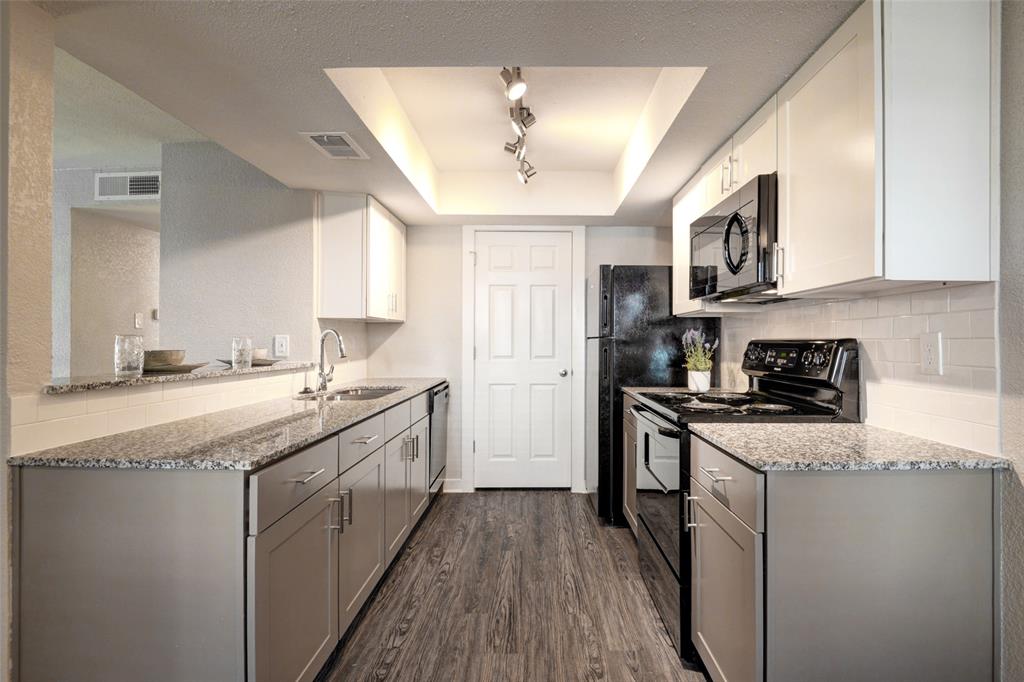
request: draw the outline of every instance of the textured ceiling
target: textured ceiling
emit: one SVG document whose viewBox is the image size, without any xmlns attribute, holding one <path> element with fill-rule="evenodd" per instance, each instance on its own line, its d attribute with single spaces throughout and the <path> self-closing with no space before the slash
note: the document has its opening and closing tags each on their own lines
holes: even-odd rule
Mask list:
<svg viewBox="0 0 1024 682">
<path fill-rule="evenodd" d="M 160 168 L 161 143 L 201 140 L 202 136 L 124 87 L 60 49 L 55 51 L 54 74 L 54 168 L 59 169 L 92 168 Z"/>
<path fill-rule="evenodd" d="M 617 214 L 588 224 L 668 224 L 670 198 L 725 138 L 765 101 L 859 3 L 843 0 L 760 1 L 500 2 L 422 1 L 406 2 L 66 2 L 45 4 L 56 15 L 59 46 L 291 187 L 371 192 L 408 223 L 460 222 L 457 218 L 436 216 L 371 135 L 322 70 L 333 67 L 524 66 L 604 66 L 627 67 L 708 66 L 708 70 Z M 370 161 L 342 162 L 326 159 L 295 133 L 305 130 L 347 130 L 371 156 Z M 486 222 L 512 222 L 516 216 L 491 217 Z"/>
</svg>

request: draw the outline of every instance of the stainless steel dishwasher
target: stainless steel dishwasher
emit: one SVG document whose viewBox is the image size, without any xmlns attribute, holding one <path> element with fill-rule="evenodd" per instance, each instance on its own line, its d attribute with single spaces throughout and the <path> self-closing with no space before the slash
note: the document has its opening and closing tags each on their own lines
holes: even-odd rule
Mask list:
<svg viewBox="0 0 1024 682">
<path fill-rule="evenodd" d="M 430 437 L 429 460 L 430 494 L 432 496 L 439 492 L 443 483 L 443 474 L 445 470 L 447 445 L 447 423 L 449 399 L 449 384 L 446 383 L 431 390 L 429 407 L 430 417 Z"/>
</svg>

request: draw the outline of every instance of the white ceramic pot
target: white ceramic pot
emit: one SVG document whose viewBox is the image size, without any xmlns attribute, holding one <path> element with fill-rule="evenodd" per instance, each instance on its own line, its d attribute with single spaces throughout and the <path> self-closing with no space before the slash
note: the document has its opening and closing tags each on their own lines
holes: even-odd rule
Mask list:
<svg viewBox="0 0 1024 682">
<path fill-rule="evenodd" d="M 688 389 L 697 391 L 704 392 L 710 390 L 711 376 L 711 371 L 699 371 L 687 370 Z"/>
</svg>

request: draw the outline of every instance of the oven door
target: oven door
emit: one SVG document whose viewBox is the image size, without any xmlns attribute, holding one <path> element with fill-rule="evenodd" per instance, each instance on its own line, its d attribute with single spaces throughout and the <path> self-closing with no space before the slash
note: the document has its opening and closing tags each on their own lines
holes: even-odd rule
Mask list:
<svg viewBox="0 0 1024 682">
<path fill-rule="evenodd" d="M 774 274 L 771 262 L 776 240 L 776 175 L 760 175 L 749 182 L 691 225 L 690 234 L 691 242 L 690 298 L 739 298 L 774 288 Z"/>
<path fill-rule="evenodd" d="M 681 576 L 681 486 L 683 479 L 681 461 L 681 440 L 685 435 L 684 431 L 643 406 L 635 405 L 632 409 L 637 421 L 637 461 L 636 466 L 637 512 L 660 550 L 667 560 L 675 576 Z"/>
</svg>

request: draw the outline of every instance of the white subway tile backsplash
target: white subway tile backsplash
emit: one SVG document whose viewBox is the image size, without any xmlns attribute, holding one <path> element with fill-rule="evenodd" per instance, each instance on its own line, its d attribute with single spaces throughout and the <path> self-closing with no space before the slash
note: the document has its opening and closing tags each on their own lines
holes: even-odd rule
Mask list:
<svg viewBox="0 0 1024 682">
<path fill-rule="evenodd" d="M 86 399 L 87 411 L 91 413 L 123 409 L 128 406 L 128 391 L 127 387 L 117 387 L 113 388 L 86 392 L 83 394 Z"/>
<path fill-rule="evenodd" d="M 995 368 L 995 339 L 949 339 L 948 363 L 952 364 L 970 367 L 986 367 Z"/>
<path fill-rule="evenodd" d="M 755 314 L 722 317 L 723 345 L 720 354 L 723 385 L 741 389 L 747 383 L 740 369 L 740 360 L 747 341 L 756 338 L 851 336 L 861 339 L 862 367 L 869 423 L 989 453 L 998 453 L 998 407 L 996 402 L 995 287 L 992 283 L 941 288 L 910 294 L 901 294 L 835 303 L 785 304 L 787 308 L 763 308 Z M 929 330 L 943 333 L 944 369 L 943 375 L 924 375 L 920 369 L 920 335 Z"/>
<path fill-rule="evenodd" d="M 69 395 L 38 395 L 37 418 L 41 421 L 84 415 L 87 411 L 87 402 L 84 394 L 73 394 Z"/>
<path fill-rule="evenodd" d="M 163 398 L 163 384 L 149 384 L 149 385 L 128 386 L 128 406 L 145 405 L 160 402 Z"/>
<path fill-rule="evenodd" d="M 290 396 L 303 387 L 303 371 L 238 378 L 223 382 L 215 378 L 184 382 L 115 388 L 56 395 L 28 394 L 11 396 L 12 411 L 11 448 L 13 454 L 20 454 L 191 417 L 266 400 Z"/>
<path fill-rule="evenodd" d="M 944 289 L 938 289 L 914 293 L 911 296 L 911 312 L 915 314 L 945 312 L 949 310 L 949 297 L 948 292 Z"/>
</svg>

